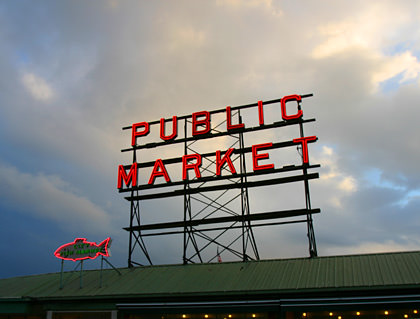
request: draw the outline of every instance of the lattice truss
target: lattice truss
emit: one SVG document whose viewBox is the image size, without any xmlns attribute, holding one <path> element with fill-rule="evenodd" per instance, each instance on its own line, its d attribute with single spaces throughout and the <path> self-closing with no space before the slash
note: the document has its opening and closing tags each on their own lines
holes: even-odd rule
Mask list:
<svg viewBox="0 0 420 319">
<path fill-rule="evenodd" d="M 211 192 L 201 192 L 200 189 L 210 182 L 189 183 L 185 185 L 186 191 L 184 197 L 185 208 L 184 213 L 184 219 L 190 223 L 184 228 L 184 251 L 183 262 L 212 262 L 219 258 L 221 253 L 229 253 L 242 260 L 259 259 L 258 252 L 250 221 L 243 217 L 249 216 L 250 212 L 247 183 L 245 153 L 239 153 L 232 156 L 232 163 L 235 167 L 239 167 L 239 177 L 233 176 L 227 166 L 222 166 L 222 171 L 226 171 L 228 178 L 223 180 L 221 185 L 223 189 Z M 217 178 L 216 171 L 216 162 L 213 156 L 205 156 L 202 170 L 207 177 Z M 229 148 L 244 149 L 244 138 L 243 133 L 227 135 Z M 199 146 L 200 140 L 185 143 L 185 154 L 195 153 L 200 154 Z M 207 250 L 217 253 L 204 261 L 202 254 Z M 211 130 L 213 134 L 221 133 L 219 127 L 224 126 L 226 121 L 222 122 Z M 219 221 L 230 220 L 226 223 L 221 223 L 216 227 L 208 227 L 212 221 Z M 237 117 L 241 124 L 239 109 L 233 116 Z M 228 183 L 239 188 L 231 188 L 225 187 Z M 192 125 L 191 121 L 187 120 L 187 126 Z M 191 181 L 197 181 L 195 174 Z M 201 224 L 195 226 L 195 220 Z"/>
</svg>

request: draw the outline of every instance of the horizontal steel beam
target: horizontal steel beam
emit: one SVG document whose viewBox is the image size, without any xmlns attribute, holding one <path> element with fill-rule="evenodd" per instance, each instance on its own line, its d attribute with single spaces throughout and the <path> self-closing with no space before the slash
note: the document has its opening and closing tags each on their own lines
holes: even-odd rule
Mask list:
<svg viewBox="0 0 420 319">
<path fill-rule="evenodd" d="M 304 219 L 301 219 L 284 221 L 280 222 L 280 221 L 276 222 L 252 224 L 251 226 L 252 228 L 268 226 L 284 225 L 288 224 L 307 223 L 307 218 Z M 165 235 L 184 234 L 184 229 L 180 229 L 173 231 L 158 232 L 150 233 L 142 233 L 142 237 L 158 236 Z M 197 228 L 188 229 L 188 233 L 193 233 L 197 232 L 202 233 L 212 231 L 217 231 L 226 230 L 226 226 L 222 227 L 217 227 L 205 228 L 195 229 Z M 234 222 L 233 224 L 229 226 L 229 230 L 234 229 L 243 229 L 244 226 L 242 224 L 238 224 L 238 222 Z"/>
<path fill-rule="evenodd" d="M 125 230 L 130 231 L 139 231 L 150 230 L 165 229 L 174 228 L 189 227 L 193 227 L 201 225 L 214 224 L 234 222 L 241 222 L 256 221 L 274 219 L 294 217 L 299 216 L 311 214 L 320 213 L 320 209 L 297 209 L 293 210 L 276 211 L 272 212 L 244 215 L 237 215 L 231 216 L 210 218 L 194 220 L 163 223 L 150 224 L 146 225 L 141 225 L 130 227 L 124 228 Z"/>
<path fill-rule="evenodd" d="M 179 189 L 168 192 L 164 192 L 149 194 L 133 196 L 125 197 L 126 200 L 131 201 L 145 200 L 150 199 L 164 198 L 178 196 L 183 196 L 186 194 L 194 194 L 206 192 L 223 190 L 230 189 L 239 189 L 245 187 L 251 187 L 264 186 L 287 183 L 295 182 L 319 178 L 319 173 L 310 173 L 312 174 L 307 174 L 291 176 L 284 177 L 257 181 L 252 181 L 244 183 L 225 184 L 212 186 L 192 188 L 183 189 Z"/>
</svg>

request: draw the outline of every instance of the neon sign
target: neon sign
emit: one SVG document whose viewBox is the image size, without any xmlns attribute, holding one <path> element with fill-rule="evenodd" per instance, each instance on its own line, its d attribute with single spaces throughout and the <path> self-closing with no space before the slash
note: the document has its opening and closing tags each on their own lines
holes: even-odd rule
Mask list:
<svg viewBox="0 0 420 319">
<path fill-rule="evenodd" d="M 192 123 L 192 137 L 197 139 L 209 136 L 211 128 L 211 117 L 210 112 L 206 111 L 191 113 Z M 253 172 L 262 171 L 275 169 L 273 163 L 260 164 L 259 161 L 264 159 L 269 160 L 269 153 L 263 151 L 273 148 L 273 143 L 269 142 L 260 144 L 252 145 L 252 154 Z M 197 179 L 201 178 L 201 174 L 202 158 L 201 154 L 187 154 L 182 156 L 181 160 L 182 164 L 182 180 L 187 180 L 187 171 L 192 171 Z M 128 175 L 125 166 L 119 164 L 118 171 L 118 176 L 117 189 L 123 189 L 123 182 L 127 187 L 131 184 L 132 187 L 137 186 L 138 178 L 138 167 L 137 162 L 134 162 L 129 169 Z M 286 103 L 292 101 L 301 102 L 302 97 L 299 95 L 290 95 L 283 97 L 280 101 L 281 117 L 286 122 L 295 122 L 303 117 L 303 112 L 299 107 L 295 114 L 287 114 Z M 236 174 L 236 170 L 232 161 L 231 156 L 237 150 L 230 148 L 224 152 L 223 158 L 221 155 L 222 150 L 216 150 L 216 158 L 217 176 L 220 176 L 222 169 L 226 164 L 232 174 Z M 160 158 L 155 160 L 150 176 L 148 180 L 148 185 L 154 185 L 156 179 L 162 177 L 167 184 L 172 182 L 164 162 Z M 171 120 L 172 124 L 172 131 L 170 135 L 166 135 L 166 121 L 163 117 L 159 120 L 160 128 L 160 139 L 167 143 L 175 142 L 178 135 L 178 116 L 173 116 Z M 150 122 L 140 122 L 132 124 L 131 129 L 131 145 L 135 150 L 138 146 L 137 139 L 150 134 Z M 293 144 L 301 145 L 303 164 L 309 164 L 308 143 L 316 142 L 317 136 L 303 136 L 291 140 Z M 233 124 L 232 119 L 232 108 L 228 105 L 225 110 L 226 116 L 226 133 L 242 131 L 246 131 L 245 123 L 239 123 Z M 260 128 L 265 126 L 263 102 L 258 100 L 258 116 Z"/>
<path fill-rule="evenodd" d="M 124 229 L 130 232 L 129 267 L 139 263 L 133 261 L 132 256 L 137 246 L 152 265 L 143 237 L 164 235 L 183 234 L 183 263 L 203 262 L 204 251 L 212 245 L 217 245 L 217 252 L 221 246 L 221 253 L 227 251 L 243 260 L 260 259 L 252 229 L 258 227 L 305 222 L 307 226 L 310 257 L 316 256 L 317 252 L 312 224 L 312 214 L 319 213 L 320 209 L 311 207 L 309 188 L 309 180 L 318 178 L 320 174 L 308 172 L 320 165 L 310 163 L 309 152 L 309 144 L 316 142 L 317 136 L 304 134 L 304 124 L 315 121 L 315 119 L 305 119 L 301 102 L 313 94 L 302 95 L 292 94 L 279 99 L 238 106 L 230 106 L 210 111 L 204 110 L 181 116 L 175 115 L 157 120 L 137 122 L 122 128 L 130 133 L 127 144 L 131 146 L 120 151 L 132 153 L 132 163 L 125 165 L 119 165 L 117 172 L 117 187 L 120 193 L 127 193 L 126 199 L 130 202 L 130 225 Z M 303 182 L 304 202 L 301 208 L 263 212 L 250 208 L 248 188 L 294 183 Z M 179 196 L 184 198 L 183 219 L 149 224 L 141 224 L 139 201 L 172 197 Z M 297 148 L 297 161 L 281 166 L 277 163 L 276 149 Z M 260 134 L 264 130 L 282 129 L 289 134 L 293 131 L 284 128 L 298 127 L 298 133 L 294 132 L 289 139 L 277 140 L 274 134 L 268 141 L 258 141 L 266 135 Z M 161 150 L 156 152 L 157 156 L 153 156 L 153 149 L 176 145 L 183 145 L 181 154 L 175 157 L 163 158 Z M 221 238 L 230 230 L 240 232 L 231 242 L 222 242 Z M 253 135 L 253 143 L 245 144 L 245 135 Z M 147 152 L 147 157 L 152 156 L 152 160 L 145 161 L 138 153 Z M 211 139 L 221 141 L 225 147 L 221 147 L 219 143 L 204 143 Z M 229 200 L 225 194 L 231 191 L 236 192 Z M 239 242 L 243 243 L 241 248 L 233 248 Z M 278 198 L 273 198 L 272 203 L 278 202 Z M 198 203 L 193 207 L 193 201 Z"/>
<path fill-rule="evenodd" d="M 94 259 L 101 255 L 105 257 L 109 257 L 109 248 L 111 244 L 111 238 L 108 238 L 101 242 L 99 245 L 94 242 L 89 242 L 84 238 L 76 238 L 73 242 L 65 244 L 59 247 L 54 253 L 55 257 L 65 260 L 77 261 L 81 260 L 90 259 Z"/>
</svg>

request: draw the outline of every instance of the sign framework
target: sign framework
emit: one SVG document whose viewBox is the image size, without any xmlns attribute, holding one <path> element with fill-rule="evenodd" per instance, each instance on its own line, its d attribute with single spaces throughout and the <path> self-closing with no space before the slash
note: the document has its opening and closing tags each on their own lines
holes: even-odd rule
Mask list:
<svg viewBox="0 0 420 319">
<path fill-rule="evenodd" d="M 307 173 L 311 169 L 318 168 L 320 165 L 311 165 L 309 161 L 308 143 L 316 142 L 317 136 L 304 136 L 303 125 L 316 119 L 304 119 L 301 105 L 302 99 L 313 96 L 309 95 L 290 95 L 279 99 L 209 111 L 196 112 L 190 115 L 161 119 L 157 121 L 135 123 L 122 129 L 131 131 L 131 147 L 121 151 L 133 153 L 131 165 L 120 165 L 118 169 L 118 192 L 130 194 L 125 197 L 130 203 L 130 226 L 125 228 L 129 233 L 129 247 L 128 266 L 143 265 L 134 258 L 137 251 L 152 265 L 152 262 L 144 241 L 144 237 L 177 234 L 183 234 L 183 263 L 204 262 L 204 251 L 212 245 L 219 247 L 244 261 L 249 260 L 260 259 L 253 230 L 256 227 L 296 223 L 306 223 L 310 257 L 317 256 L 312 214 L 319 213 L 321 209 L 312 209 L 308 181 L 319 177 L 318 173 Z M 249 202 L 249 188 L 291 183 L 304 182 L 304 208 L 257 213 L 251 213 Z M 148 224 L 141 223 L 140 202 L 147 200 L 172 197 L 181 195 L 184 200 L 184 212 L 182 220 Z M 290 126 L 299 126 L 299 136 L 290 140 L 263 143 L 246 146 L 243 135 Z M 287 165 L 277 169 L 269 159 L 269 150 L 296 147 L 301 151 L 301 165 Z M 138 153 L 176 144 L 183 144 L 183 156 L 138 163 Z M 220 137 L 234 138 L 235 142 L 228 149 L 202 153 L 195 150 L 196 144 Z M 278 104 L 282 120 L 268 123 L 264 115 L 264 106 Z M 247 128 L 240 113 L 247 109 L 254 109 L 258 117 L 258 125 Z M 136 143 L 159 125 L 160 141 L 142 144 Z M 228 191 L 236 193 L 232 200 L 239 199 L 241 208 L 233 211 L 229 206 L 230 200 L 221 197 Z M 167 169 L 172 165 L 181 166 L 180 174 L 183 178 L 175 181 Z M 230 242 L 222 242 L 220 238 L 233 229 L 239 230 L 239 237 L 230 238 Z M 226 113 L 226 119 L 216 127 L 211 121 L 213 115 Z M 149 178 L 147 183 L 139 184 L 139 170 L 148 170 Z M 195 213 L 193 203 L 199 194 L 207 200 L 201 199 L 200 211 Z M 183 122 L 183 136 L 178 138 L 178 129 Z M 250 161 L 252 165 L 252 172 L 246 170 Z M 209 214 L 200 214 L 206 209 L 211 209 Z M 296 105 L 296 110 L 290 111 L 291 105 Z M 212 261 L 220 256 L 216 255 L 207 261 Z M 240 248 L 233 246 L 241 241 Z M 226 125 L 226 130 L 221 130 L 221 125 Z M 280 177 L 270 178 L 275 175 Z"/>
</svg>

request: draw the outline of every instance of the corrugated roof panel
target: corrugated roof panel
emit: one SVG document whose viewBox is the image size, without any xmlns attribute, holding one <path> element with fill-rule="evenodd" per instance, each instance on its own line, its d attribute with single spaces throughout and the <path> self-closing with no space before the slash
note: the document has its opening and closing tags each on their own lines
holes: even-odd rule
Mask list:
<svg viewBox="0 0 420 319">
<path fill-rule="evenodd" d="M 334 262 L 334 286 L 336 287 L 340 286 L 344 284 L 344 279 L 345 277 L 349 277 L 348 273 L 346 273 L 344 267 L 343 269 L 343 265 L 342 258 L 336 258 Z"/>
<path fill-rule="evenodd" d="M 125 295 L 149 295 L 236 293 L 281 292 L 313 289 L 342 289 L 410 285 L 418 285 L 420 281 L 420 252 L 396 253 L 308 258 L 225 263 L 154 266 L 119 269 L 121 276 L 112 269 L 102 271 L 102 287 L 100 287 L 100 270 L 83 271 L 83 288 L 80 289 L 80 272 L 66 272 L 63 277 L 64 289 L 59 289 L 60 281 L 60 273 L 0 279 L 0 298 L 29 296 L 42 298 L 63 297 L 75 297 Z"/>
<path fill-rule="evenodd" d="M 383 259 L 379 254 L 376 258 L 378 266 L 380 276 L 380 280 L 381 280 L 379 284 L 383 284 L 386 282 L 388 282 L 392 284 L 395 282 L 393 276 L 394 272 L 396 271 L 390 271 L 389 267 L 392 260 L 393 256 L 390 256 L 390 258 Z M 392 268 L 395 270 L 397 269 Z"/>
<path fill-rule="evenodd" d="M 314 287 L 315 286 L 318 279 L 320 264 L 319 262 L 309 262 L 308 260 L 305 262 L 306 268 L 305 270 L 307 274 L 305 282 L 302 282 L 305 288 L 312 287 Z"/>
<path fill-rule="evenodd" d="M 409 254 L 411 255 L 404 256 L 404 258 L 405 266 L 407 270 L 407 274 L 410 274 L 410 276 L 407 276 L 406 281 L 414 282 L 418 284 L 420 284 L 420 260 L 419 260 L 417 255 L 413 254 Z"/>
<path fill-rule="evenodd" d="M 379 285 L 383 285 L 382 277 L 376 255 L 373 255 L 372 258 L 368 259 L 362 259 L 361 262 L 361 267 L 358 267 L 358 272 L 364 277 L 362 282 L 367 281 L 369 286 Z M 360 256 L 358 256 L 359 262 L 360 260 Z"/>
<path fill-rule="evenodd" d="M 385 276 L 388 276 L 387 281 L 391 281 L 395 283 L 401 282 L 403 279 L 400 266 L 401 260 L 400 256 L 394 255 L 387 259 L 382 258 L 382 260 L 384 267 L 384 272 Z"/>
<path fill-rule="evenodd" d="M 319 265 L 318 274 L 318 278 L 316 282 L 315 283 L 314 288 L 322 288 L 329 285 L 328 280 L 328 275 L 330 260 L 330 258 L 326 258 L 324 259 L 320 258 L 319 260 L 318 258 Z"/>
<path fill-rule="evenodd" d="M 407 265 L 408 265 L 409 261 L 406 260 L 406 258 L 398 258 L 396 261 L 396 265 L 398 268 L 400 276 L 400 281 L 405 282 L 403 283 L 408 283 L 408 277 L 411 277 L 411 273 L 410 270 Z M 408 275 L 405 275 L 406 274 Z"/>
</svg>

